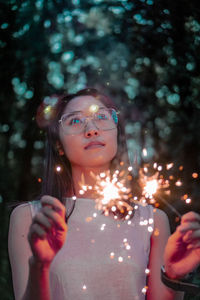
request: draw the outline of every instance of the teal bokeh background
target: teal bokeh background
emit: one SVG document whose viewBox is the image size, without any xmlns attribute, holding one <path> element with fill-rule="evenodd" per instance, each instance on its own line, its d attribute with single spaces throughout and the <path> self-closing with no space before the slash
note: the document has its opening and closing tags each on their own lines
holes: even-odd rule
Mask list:
<svg viewBox="0 0 200 300">
<path fill-rule="evenodd" d="M 1 106 L 0 131 L 1 152 L 0 157 L 0 226 L 1 230 L 0 269 L 0 289 L 1 299 L 9 300 L 13 299 L 9 266 L 7 254 L 7 236 L 10 208 L 11 203 L 30 200 L 38 195 L 41 183 L 37 179 L 42 177 L 42 170 L 45 133 L 36 126 L 35 116 L 38 105 L 46 97 L 52 94 L 71 93 L 85 87 L 95 87 L 109 95 L 116 101 L 126 120 L 126 129 L 131 162 L 133 163 L 136 156 L 139 166 L 156 161 L 162 165 L 173 162 L 174 166 L 167 175 L 174 176 L 174 182 L 180 178 L 184 184 L 179 188 L 172 184 L 171 195 L 167 199 L 181 214 L 191 210 L 200 211 L 199 197 L 200 139 L 200 26 L 200 2 L 196 0 L 186 1 L 161 0 L 109 1 L 93 0 L 87 1 L 73 0 L 23 1 L 1 1 L 0 20 L 1 37 L 0 42 L 0 63 L 1 67 L 0 80 L 1 84 L 0 95 Z M 160 204 L 161 208 L 167 212 L 173 231 L 177 224 L 175 215 L 166 205 Z M 181 198 L 186 194 L 193 200 L 188 206 Z M 147 158 L 142 153 L 143 147 L 147 149 Z M 186 299 L 195 299 L 188 295 Z M 195 179 L 193 173 L 198 173 Z"/>
</svg>

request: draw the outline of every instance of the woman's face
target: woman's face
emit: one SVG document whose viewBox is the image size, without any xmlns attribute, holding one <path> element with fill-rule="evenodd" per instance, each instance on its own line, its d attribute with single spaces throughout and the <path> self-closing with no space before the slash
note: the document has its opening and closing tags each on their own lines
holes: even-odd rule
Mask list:
<svg viewBox="0 0 200 300">
<path fill-rule="evenodd" d="M 92 96 L 88 95 L 89 96 L 80 96 L 76 97 L 69 102 L 64 110 L 63 114 L 70 114 L 73 112 L 80 111 L 85 117 L 89 117 L 86 122 L 82 132 L 70 134 L 65 132 L 60 124 L 59 131 L 60 140 L 64 149 L 64 151 L 72 166 L 72 167 L 76 165 L 86 168 L 90 168 L 103 167 L 108 168 L 111 160 L 113 159 L 116 154 L 117 150 L 117 126 L 110 130 L 102 130 L 97 128 L 92 118 L 91 108 L 99 107 L 102 108 L 106 108 L 106 106 Z"/>
</svg>

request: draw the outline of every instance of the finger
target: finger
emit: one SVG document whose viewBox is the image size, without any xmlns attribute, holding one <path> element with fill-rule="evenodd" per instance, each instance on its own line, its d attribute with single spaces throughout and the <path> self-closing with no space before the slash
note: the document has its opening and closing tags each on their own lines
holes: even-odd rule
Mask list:
<svg viewBox="0 0 200 300">
<path fill-rule="evenodd" d="M 65 215 L 65 206 L 56 198 L 46 195 L 41 198 L 41 202 L 42 206 L 46 206 L 48 205 L 50 206 L 56 211 L 63 216 Z"/>
<path fill-rule="evenodd" d="M 31 241 L 37 239 L 38 237 L 42 239 L 44 239 L 46 235 L 46 232 L 39 224 L 35 223 L 33 225 L 32 223 L 28 236 L 28 240 Z"/>
<path fill-rule="evenodd" d="M 53 223 L 59 230 L 66 231 L 67 226 L 66 225 L 64 218 L 58 213 L 56 212 L 52 209 L 48 207 L 44 207 L 43 209 L 43 213 L 49 218 L 53 221 Z"/>
<path fill-rule="evenodd" d="M 184 242 L 189 243 L 196 240 L 200 241 L 200 228 L 199 230 L 191 231 L 189 231 L 184 235 L 183 240 Z"/>
<path fill-rule="evenodd" d="M 197 213 L 193 212 L 189 212 L 182 216 L 181 221 L 181 223 L 190 222 L 200 222 L 200 215 Z"/>
<path fill-rule="evenodd" d="M 33 223 L 37 223 L 41 225 L 46 229 L 50 229 L 51 227 L 51 223 L 47 217 L 48 216 L 46 216 L 41 212 L 40 212 L 36 214 L 33 220 Z"/>
<path fill-rule="evenodd" d="M 187 223 L 183 223 L 179 226 L 178 230 L 182 233 L 184 233 L 190 230 L 199 230 L 200 228 L 200 224 L 196 222 L 185 222 Z"/>
<path fill-rule="evenodd" d="M 196 242 L 191 243 L 187 245 L 187 249 L 200 249 L 200 241 L 196 241 Z"/>
<path fill-rule="evenodd" d="M 169 239 L 172 240 L 177 240 L 182 239 L 182 234 L 180 230 L 179 231 L 180 226 L 181 225 L 177 226 L 175 232 L 169 236 Z"/>
</svg>

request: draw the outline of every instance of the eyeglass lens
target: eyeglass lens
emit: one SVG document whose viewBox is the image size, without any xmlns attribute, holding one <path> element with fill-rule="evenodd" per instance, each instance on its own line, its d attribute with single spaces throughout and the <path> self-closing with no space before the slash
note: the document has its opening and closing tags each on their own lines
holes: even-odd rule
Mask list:
<svg viewBox="0 0 200 300">
<path fill-rule="evenodd" d="M 118 123 L 118 119 L 116 111 L 113 109 L 99 109 L 99 111 L 95 113 L 91 116 L 87 117 L 81 113 L 75 113 L 67 114 L 62 116 L 61 119 L 62 126 L 65 132 L 70 133 L 80 133 L 85 127 L 85 126 L 90 118 L 98 129 L 105 130 L 110 130 L 116 128 L 116 124 Z"/>
</svg>

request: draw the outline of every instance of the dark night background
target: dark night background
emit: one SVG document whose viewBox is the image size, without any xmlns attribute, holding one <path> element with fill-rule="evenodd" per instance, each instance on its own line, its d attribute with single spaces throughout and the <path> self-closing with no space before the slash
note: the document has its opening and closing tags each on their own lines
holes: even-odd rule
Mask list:
<svg viewBox="0 0 200 300">
<path fill-rule="evenodd" d="M 164 177 L 171 176 L 170 186 L 171 194 L 162 196 L 182 214 L 191 210 L 200 212 L 200 152 L 200 2 L 196 0 L 184 0 L 180 1 L 170 0 L 112 0 L 108 1 L 96 0 L 81 1 L 77 0 L 49 0 L 23 1 L 11 0 L 0 2 L 0 48 L 1 52 L 0 59 L 1 70 L 0 77 L 1 86 L 0 93 L 1 108 L 0 113 L 0 142 L 1 146 L 0 161 L 0 238 L 1 242 L 0 255 L 0 295 L 3 300 L 13 300 L 11 277 L 7 251 L 7 236 L 10 211 L 10 205 L 16 202 L 31 200 L 39 194 L 41 184 L 45 133 L 38 128 L 35 121 L 36 110 L 40 102 L 47 96 L 64 92 L 71 93 L 85 87 L 95 87 L 109 95 L 116 101 L 126 120 L 126 128 L 131 163 L 137 156 L 137 162 L 141 167 L 148 162 L 151 166 L 155 161 L 164 167 L 173 161 L 173 166 L 170 170 L 161 172 Z M 169 215 L 172 232 L 178 223 L 175 213 L 158 200 L 160 207 Z M 198 272 L 193 279 L 200 283 L 200 277 Z M 179 188 L 176 184 L 177 180 L 181 180 L 183 184 Z M 192 199 L 190 204 L 184 203 L 186 198 Z M 147 149 L 147 156 L 143 156 L 143 148 Z M 186 295 L 185 299 L 191 300 L 195 297 Z"/>
</svg>

